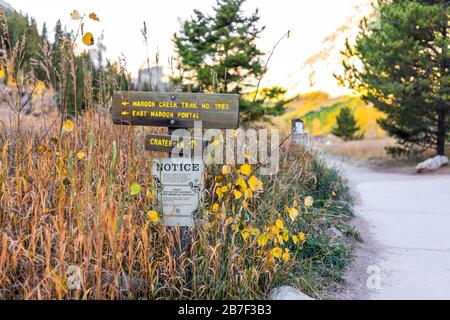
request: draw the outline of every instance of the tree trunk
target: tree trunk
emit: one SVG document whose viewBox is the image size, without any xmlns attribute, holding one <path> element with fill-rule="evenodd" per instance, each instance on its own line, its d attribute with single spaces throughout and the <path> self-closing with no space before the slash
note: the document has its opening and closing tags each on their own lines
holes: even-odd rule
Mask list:
<svg viewBox="0 0 450 320">
<path fill-rule="evenodd" d="M 437 155 L 445 155 L 445 146 L 447 135 L 446 121 L 446 117 L 447 115 L 445 111 L 441 110 L 439 111 L 438 112 L 438 124 L 437 145 Z"/>
</svg>

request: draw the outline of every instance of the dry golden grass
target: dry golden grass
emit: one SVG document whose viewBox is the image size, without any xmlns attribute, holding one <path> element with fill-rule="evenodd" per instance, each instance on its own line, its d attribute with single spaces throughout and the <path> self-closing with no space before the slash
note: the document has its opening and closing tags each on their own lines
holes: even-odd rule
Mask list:
<svg viewBox="0 0 450 320">
<path fill-rule="evenodd" d="M 113 126 L 110 117 L 88 112 L 79 118 L 72 132 L 60 131 L 60 123 L 56 123 L 45 136 L 37 132 L 19 134 L 13 144 L 9 140 L 1 146 L 0 169 L 0 299 L 197 299 L 266 298 L 274 285 L 291 281 L 315 297 L 321 296 L 320 289 L 310 282 L 320 279 L 322 274 L 300 283 L 291 275 L 323 268 L 323 277 L 329 277 L 336 267 L 324 265 L 323 260 L 343 261 L 348 249 L 335 248 L 325 237 L 318 245 L 317 239 L 323 236 L 324 230 L 332 225 L 343 226 L 350 213 L 341 178 L 315 161 L 313 156 L 301 148 L 283 150 L 280 174 L 262 179 L 265 185 L 256 187 L 248 180 L 239 180 L 244 175 L 242 167 L 231 167 L 230 173 L 223 174 L 220 166 L 208 167 L 206 202 L 196 221 L 191 242 L 181 239 L 180 230 L 167 228 L 160 223 L 151 221 L 148 211 L 158 209 L 154 182 L 151 176 L 151 159 L 163 155 L 145 151 L 137 128 Z M 69 287 L 74 266 L 80 270 L 80 289 Z M 130 186 L 137 181 L 143 190 L 133 197 L 130 192 Z M 303 199 L 314 199 L 314 206 L 307 202 Z M 237 190 L 243 195 L 238 199 Z M 306 233 L 306 242 L 301 241 Z"/>
</svg>

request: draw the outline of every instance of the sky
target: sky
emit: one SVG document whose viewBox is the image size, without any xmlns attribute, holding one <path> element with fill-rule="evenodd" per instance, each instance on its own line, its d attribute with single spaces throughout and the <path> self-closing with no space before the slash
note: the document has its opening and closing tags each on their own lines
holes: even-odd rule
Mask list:
<svg viewBox="0 0 450 320">
<path fill-rule="evenodd" d="M 127 60 L 127 68 L 135 77 L 139 68 L 145 61 L 146 51 L 141 32 L 144 20 L 149 28 L 149 53 L 151 60 L 155 60 L 156 52 L 159 51 L 160 63 L 164 65 L 173 55 L 172 35 L 180 29 L 180 22 L 189 18 L 195 8 L 209 13 L 216 0 L 128 0 L 124 1 L 98 0 L 94 1 L 80 0 L 41 0 L 37 1 L 25 0 L 8 0 L 7 2 L 16 9 L 36 18 L 40 27 L 45 20 L 50 32 L 59 18 L 69 31 L 78 27 L 77 22 L 70 19 L 70 13 L 75 9 L 82 13 L 96 12 L 101 22 L 87 21 L 84 32 L 91 31 L 97 37 L 104 31 L 104 43 L 107 49 L 106 56 L 112 60 L 116 60 L 123 54 Z M 332 66 L 321 66 L 322 70 L 316 71 L 319 76 L 314 87 L 308 87 L 308 83 L 298 80 L 305 77 L 305 70 L 299 70 L 303 62 L 312 55 L 323 49 L 323 40 L 349 19 L 357 6 L 367 2 L 366 0 L 247 0 L 244 6 L 244 11 L 249 13 L 258 8 L 261 19 L 260 24 L 266 27 L 257 44 L 265 52 L 269 53 L 274 45 L 283 34 L 290 30 L 292 36 L 279 44 L 269 64 L 269 70 L 263 81 L 263 86 L 280 85 L 290 89 L 290 95 L 315 89 L 328 90 L 333 96 L 349 92 L 338 87 L 332 75 Z"/>
</svg>

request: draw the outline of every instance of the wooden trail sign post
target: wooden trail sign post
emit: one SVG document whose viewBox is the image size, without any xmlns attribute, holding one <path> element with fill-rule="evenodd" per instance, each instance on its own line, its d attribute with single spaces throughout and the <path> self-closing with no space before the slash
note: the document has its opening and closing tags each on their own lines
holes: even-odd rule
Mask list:
<svg viewBox="0 0 450 320">
<path fill-rule="evenodd" d="M 239 125 L 239 95 L 223 94 L 177 93 L 131 92 L 122 92 L 115 92 L 113 96 L 112 113 L 113 123 L 117 125 L 131 125 L 168 127 L 170 133 L 166 135 L 147 134 L 145 144 L 146 150 L 154 151 L 171 152 L 179 138 L 172 135 L 173 130 L 179 128 L 193 128 L 196 121 L 202 121 L 202 128 L 229 129 L 236 129 Z M 158 197 L 163 215 L 163 221 L 169 226 L 192 227 L 193 214 L 199 209 L 203 187 L 203 160 L 183 158 L 175 159 L 161 158 L 153 160 L 153 175 L 158 185 Z M 202 150 L 208 142 L 182 137 L 183 143 L 202 144 Z"/>
<path fill-rule="evenodd" d="M 123 125 L 130 125 L 153 126 L 175 128 L 194 128 L 194 121 L 202 121 L 203 128 L 229 129 L 236 129 L 239 125 L 239 96 L 226 94 L 170 93 L 130 92 L 116 92 L 113 96 L 112 118 L 114 124 Z"/>
</svg>

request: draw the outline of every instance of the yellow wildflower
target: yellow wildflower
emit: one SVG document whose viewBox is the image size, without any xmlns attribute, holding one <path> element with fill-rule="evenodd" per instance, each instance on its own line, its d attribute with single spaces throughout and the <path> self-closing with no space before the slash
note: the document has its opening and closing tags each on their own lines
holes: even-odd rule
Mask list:
<svg viewBox="0 0 450 320">
<path fill-rule="evenodd" d="M 296 244 L 298 243 L 298 236 L 297 235 L 293 235 L 292 238 L 293 243 Z"/>
<path fill-rule="evenodd" d="M 218 203 L 214 203 L 211 210 L 213 211 L 211 212 L 217 212 L 219 209 L 219 204 Z"/>
</svg>

